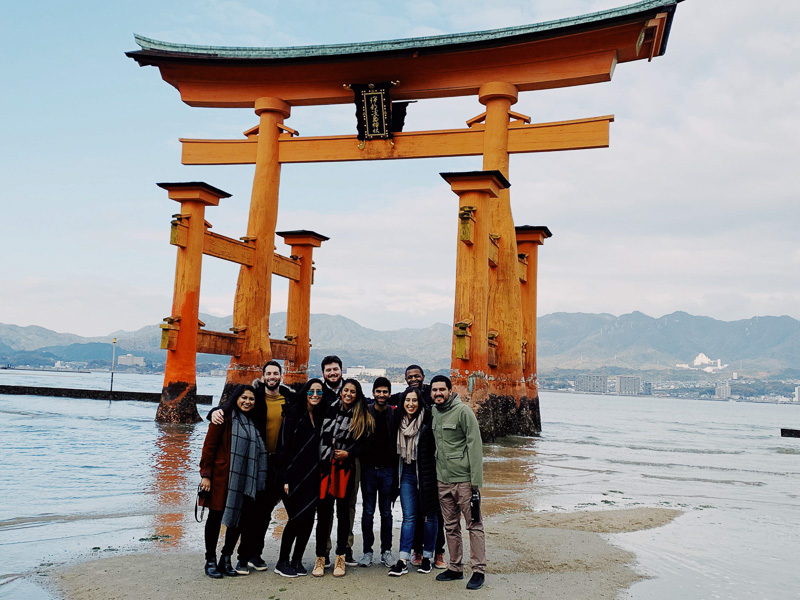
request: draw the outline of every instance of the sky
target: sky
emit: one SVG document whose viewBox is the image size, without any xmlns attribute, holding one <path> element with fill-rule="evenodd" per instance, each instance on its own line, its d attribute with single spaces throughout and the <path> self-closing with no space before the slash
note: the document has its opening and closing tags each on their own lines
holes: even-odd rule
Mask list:
<svg viewBox="0 0 800 600">
<path fill-rule="evenodd" d="M 626 0 L 518 0 L 356 1 L 144 0 L 132 4 L 101 1 L 12 3 L 4 8 L 0 31 L 6 51 L 0 66 L 3 92 L 0 96 L 0 323 L 41 326 L 91 337 L 155 324 L 170 313 L 176 249 L 169 245 L 169 222 L 178 207 L 155 183 L 165 181 L 205 181 L 233 195 L 205 213 L 215 232 L 237 238 L 245 234 L 253 166 L 181 166 L 179 138 L 236 138 L 258 122 L 253 110 L 189 108 L 153 67 L 141 68 L 123 52 L 138 49 L 132 34 L 178 43 L 239 46 L 286 46 L 352 42 L 454 33 L 541 22 L 624 5 Z M 800 316 L 800 168 L 800 4 L 791 0 L 687 0 L 678 6 L 665 56 L 619 65 L 610 83 L 522 93 L 513 109 L 542 122 L 615 114 L 609 149 L 512 155 L 510 169 L 512 208 L 516 225 L 547 225 L 554 234 L 539 250 L 539 313 L 576 312 L 622 314 L 637 310 L 656 317 L 679 310 L 729 321 L 760 315 Z M 439 172 L 481 169 L 480 157 L 283 166 L 278 229 L 312 229 L 332 238 L 315 251 L 316 276 L 311 312 L 345 315 L 370 328 L 391 329 L 452 322 L 458 202 Z M 405 131 L 461 127 L 484 108 L 472 97 L 418 102 L 410 107 Z M 231 314 L 238 266 L 208 257 L 204 260 L 200 311 L 219 316 Z M 286 124 L 306 135 L 356 133 L 352 105 L 295 108 Z M 286 310 L 286 283 L 276 276 L 273 285 L 273 311 Z"/>
</svg>

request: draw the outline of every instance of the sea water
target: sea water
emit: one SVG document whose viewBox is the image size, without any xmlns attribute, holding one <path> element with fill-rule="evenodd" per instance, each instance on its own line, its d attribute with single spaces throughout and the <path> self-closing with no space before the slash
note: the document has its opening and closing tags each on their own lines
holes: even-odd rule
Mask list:
<svg viewBox="0 0 800 600">
<path fill-rule="evenodd" d="M 550 511 L 597 510 L 646 506 L 677 508 L 685 512 L 673 522 L 659 529 L 607 536 L 612 542 L 637 554 L 636 570 L 648 578 L 623 593 L 626 598 L 646 600 L 668 598 L 794 599 L 800 589 L 798 532 L 800 528 L 800 438 L 780 438 L 780 427 L 800 427 L 800 406 L 566 394 L 541 393 L 542 433 L 540 438 L 510 438 L 485 446 L 487 509 Z M 0 597 L 52 598 L 51 593 L 35 585 L 54 566 L 124 552 L 195 551 L 202 563 L 202 526 L 194 522 L 194 494 L 199 478 L 197 468 L 207 423 L 190 426 L 160 426 L 153 421 L 156 406 L 150 403 L 0 395 L 0 499 Z M 109 373 L 80 374 L 0 372 L 0 384 L 108 389 Z M 117 374 L 114 381 L 115 390 L 158 391 L 161 376 Z M 198 378 L 198 391 L 220 397 L 222 378 Z"/>
</svg>

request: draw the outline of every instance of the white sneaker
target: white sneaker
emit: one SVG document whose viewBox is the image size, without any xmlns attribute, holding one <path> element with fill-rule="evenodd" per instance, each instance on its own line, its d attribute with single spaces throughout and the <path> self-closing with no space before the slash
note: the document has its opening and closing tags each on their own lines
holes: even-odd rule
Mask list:
<svg viewBox="0 0 800 600">
<path fill-rule="evenodd" d="M 396 560 L 391 551 L 389 550 L 382 552 L 381 559 L 382 564 L 389 568 L 390 568 L 396 564 Z"/>
<path fill-rule="evenodd" d="M 372 563 L 373 557 L 373 552 L 365 552 L 362 556 L 358 563 L 358 566 L 365 567 L 370 567 Z"/>
</svg>

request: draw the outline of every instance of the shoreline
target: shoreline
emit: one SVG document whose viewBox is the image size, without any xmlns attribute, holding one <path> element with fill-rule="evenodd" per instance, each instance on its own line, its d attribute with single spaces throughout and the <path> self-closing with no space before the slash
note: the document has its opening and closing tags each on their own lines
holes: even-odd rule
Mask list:
<svg viewBox="0 0 800 600">
<path fill-rule="evenodd" d="M 636 556 L 614 544 L 608 535 L 645 530 L 667 525 L 683 513 L 675 509 L 641 507 L 617 510 L 562 512 L 538 512 L 508 511 L 486 518 L 487 578 L 484 588 L 474 593 L 476 597 L 530 598 L 532 594 L 550 599 L 598 598 L 613 599 L 622 591 L 648 576 L 636 571 Z M 282 578 L 271 571 L 277 556 L 278 541 L 269 535 L 264 555 L 271 570 L 223 580 L 211 580 L 203 574 L 203 554 L 178 549 L 91 558 L 77 564 L 56 567 L 36 583 L 42 583 L 57 597 L 66 600 L 134 599 L 173 600 L 179 586 L 181 596 L 190 596 L 201 600 L 231 593 L 249 596 L 267 594 L 277 600 L 305 599 L 313 593 L 342 593 L 353 599 L 396 598 L 429 598 L 433 592 L 439 600 L 463 597 L 470 570 L 465 568 L 465 581 L 435 582 L 436 569 L 427 575 L 416 574 L 412 566 L 407 576 L 388 578 L 386 566 L 375 564 L 371 568 L 349 567 L 344 578 L 333 578 L 328 569 L 324 578 L 304 577 L 293 579 Z M 309 571 L 311 559 L 308 547 L 304 561 Z M 360 549 L 360 535 L 356 535 L 355 547 Z"/>
</svg>

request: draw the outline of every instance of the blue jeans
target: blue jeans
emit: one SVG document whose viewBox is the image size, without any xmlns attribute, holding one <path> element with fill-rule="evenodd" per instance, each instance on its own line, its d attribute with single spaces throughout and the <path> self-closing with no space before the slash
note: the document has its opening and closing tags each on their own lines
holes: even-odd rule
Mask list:
<svg viewBox="0 0 800 600">
<path fill-rule="evenodd" d="M 416 470 L 416 462 L 409 464 L 403 464 L 400 488 L 400 496 L 403 518 L 401 530 L 399 559 L 409 561 L 412 548 L 417 520 L 424 520 L 423 529 L 423 558 L 433 558 L 438 527 L 438 519 L 435 511 L 430 515 L 423 515 L 422 510 Z"/>
<path fill-rule="evenodd" d="M 362 506 L 362 523 L 363 553 L 373 552 L 374 537 L 373 524 L 377 498 L 380 515 L 380 529 L 381 553 L 391 550 L 392 540 L 391 490 L 393 475 L 392 467 L 382 468 L 367 467 L 362 465 L 361 476 Z"/>
</svg>

